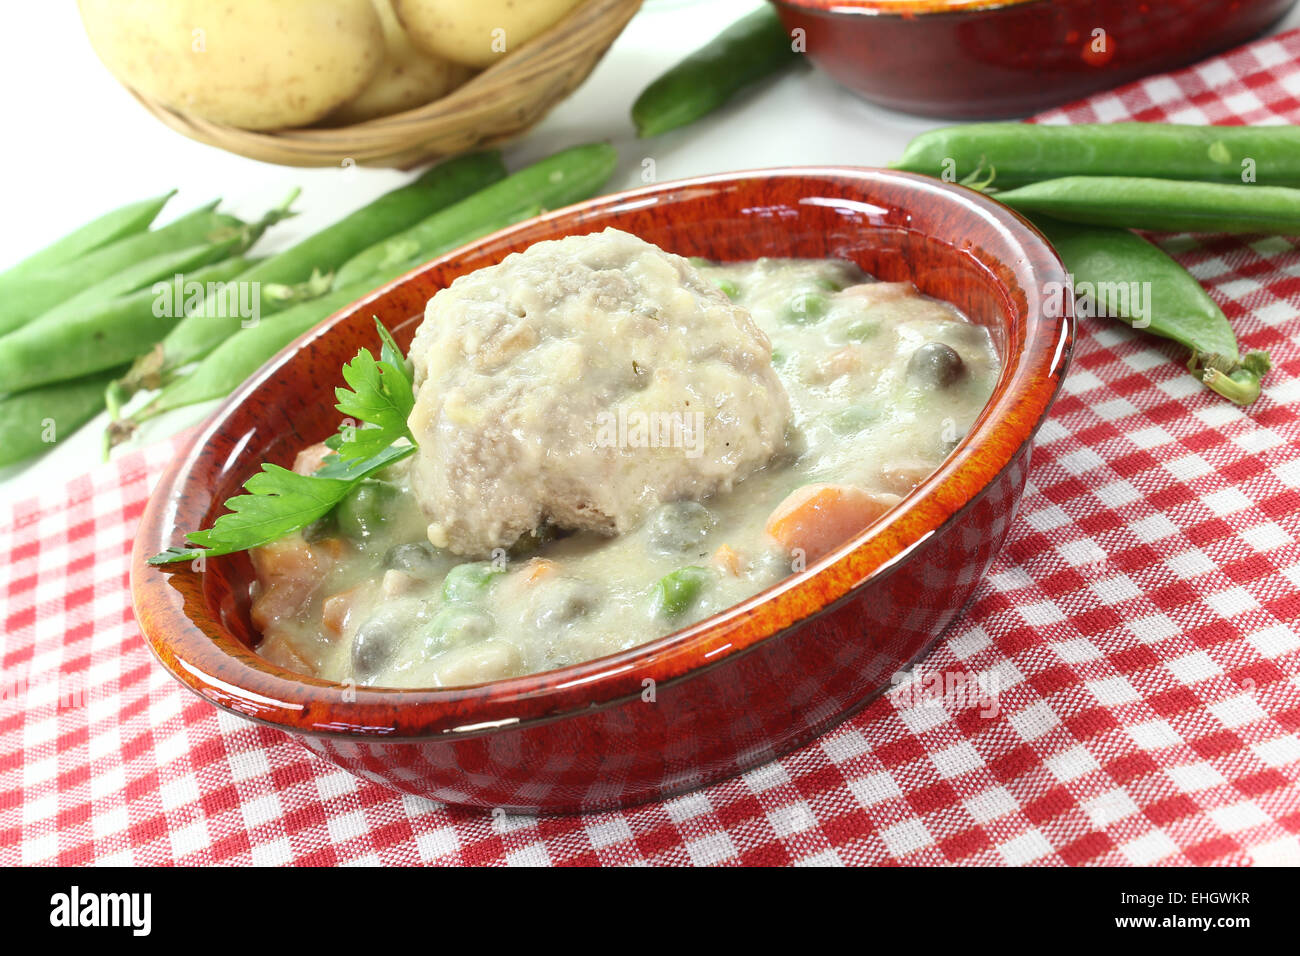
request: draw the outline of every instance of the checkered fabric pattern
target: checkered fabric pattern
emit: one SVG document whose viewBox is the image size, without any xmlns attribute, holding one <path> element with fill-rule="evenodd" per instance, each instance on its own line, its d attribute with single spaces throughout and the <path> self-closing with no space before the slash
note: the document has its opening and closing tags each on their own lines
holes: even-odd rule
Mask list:
<svg viewBox="0 0 1300 956">
<path fill-rule="evenodd" d="M 1166 244 L 1222 302 L 1246 347 L 1269 349 L 1276 364 L 1261 400 L 1244 411 L 1209 393 L 1183 371 L 1177 349 L 1105 321 L 1083 321 L 1069 381 L 1037 445 L 1028 490 L 1011 540 L 963 617 L 908 682 L 800 752 L 708 789 L 624 812 L 542 819 L 461 811 L 387 791 L 326 764 L 283 736 L 222 713 L 178 687 L 150 657 L 132 620 L 126 579 L 130 541 L 151 481 L 174 449 L 166 445 L 133 454 L 40 499 L 6 506 L 0 518 L 4 691 L 0 704 L 0 863 L 210 863 L 771 864 L 958 863 L 1177 864 L 1300 863 L 1300 635 L 1300 492 L 1300 251 L 1292 241 L 1179 237 Z M 1048 121 L 1300 122 L 1300 32 L 1293 31 L 1172 75 L 1151 78 L 1041 118 Z"/>
</svg>

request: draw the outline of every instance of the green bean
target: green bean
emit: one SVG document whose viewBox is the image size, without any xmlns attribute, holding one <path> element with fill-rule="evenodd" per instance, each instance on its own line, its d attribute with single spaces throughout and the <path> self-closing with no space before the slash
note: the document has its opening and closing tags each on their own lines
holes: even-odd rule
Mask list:
<svg viewBox="0 0 1300 956">
<path fill-rule="evenodd" d="M 734 23 L 706 44 L 670 69 L 645 88 L 632 106 L 632 118 L 640 137 L 652 137 L 695 121 L 723 105 L 741 89 L 793 63 L 799 55 L 773 7 L 766 5 Z"/>
<path fill-rule="evenodd" d="M 37 388 L 0 398 L 0 466 L 14 464 L 41 453 L 74 432 L 91 419 L 103 408 L 104 387 L 123 369 L 114 369 L 93 375 Z"/>
<path fill-rule="evenodd" d="M 657 616 L 671 618 L 677 617 L 684 613 L 695 603 L 704 585 L 712 579 L 713 575 L 708 569 L 695 565 L 689 565 L 669 573 L 659 580 L 653 587 L 651 597 L 652 612 Z"/>
<path fill-rule="evenodd" d="M 296 285 L 330 273 L 362 249 L 417 222 L 435 211 L 501 178 L 505 172 L 498 152 L 483 152 L 453 159 L 432 168 L 413 182 L 388 193 L 278 255 L 269 258 L 237 279 L 242 283 L 257 283 L 259 288 Z M 207 354 L 240 329 L 240 316 L 231 316 L 219 298 L 206 302 L 177 325 L 164 341 L 161 355 L 151 355 L 131 370 L 121 384 L 127 395 L 162 373 L 169 373 Z M 263 294 L 262 311 L 265 316 L 286 307 L 291 303 Z"/>
<path fill-rule="evenodd" d="M 1104 314 L 1178 343 L 1192 351 L 1188 368 L 1213 390 L 1239 404 L 1249 404 L 1259 395 L 1260 379 L 1271 363 L 1263 351 L 1240 355 L 1236 338 L 1223 312 L 1195 278 L 1155 245 L 1126 230 L 1069 224 L 1042 217 L 1034 220 L 1050 239 L 1072 277 L 1080 315 Z M 1050 309 L 1067 306 L 1065 302 L 1053 304 L 1049 298 L 1057 290 L 1048 290 Z"/>
<path fill-rule="evenodd" d="M 1198 126 L 1150 123 L 1082 124 L 1066 126 L 1017 123 L 983 123 L 940 128 L 913 138 L 894 168 L 957 180 L 995 170 L 995 185 L 1005 188 L 1072 175 L 1125 176 L 1232 183 L 1260 182 L 1275 186 L 1300 186 L 1300 126 Z"/>
<path fill-rule="evenodd" d="M 160 295 L 156 286 L 125 296 L 99 302 L 97 307 L 73 308 L 69 302 L 0 339 L 0 380 L 7 391 L 14 392 L 55 381 L 63 381 L 125 363 L 153 345 L 179 320 L 175 309 L 158 308 Z M 169 255 L 170 268 L 160 273 L 160 278 L 183 272 L 190 281 L 203 283 L 229 280 L 248 265 L 247 259 L 228 259 L 200 268 L 214 256 L 213 250 L 234 241 L 221 244 L 200 246 Z"/>
<path fill-rule="evenodd" d="M 71 262 L 92 251 L 122 238 L 145 230 L 177 190 L 173 190 L 162 196 L 129 204 L 105 214 L 51 244 L 0 274 L 0 294 L 7 294 L 10 288 L 8 283 L 14 279 Z"/>
<path fill-rule="evenodd" d="M 232 216 L 215 212 L 215 202 L 190 213 L 159 229 L 136 234 L 101 248 L 73 262 L 32 274 L 15 283 L 0 302 L 0 334 L 6 333 L 76 295 L 114 276 L 128 271 L 137 264 L 177 249 L 218 240 L 224 235 L 234 235 L 247 224 Z M 129 286 L 120 287 L 122 293 L 134 291 L 138 286 Z M 148 277 L 140 285 L 155 281 Z"/>
<path fill-rule="evenodd" d="M 995 198 L 1018 211 L 1084 224 L 1169 232 L 1198 232 L 1300 235 L 1300 190 L 1283 187 L 1174 181 L 1151 178 L 1074 176 L 1039 182 L 995 194 Z"/>
<path fill-rule="evenodd" d="M 465 233 L 484 233 L 483 224 L 519 216 L 521 212 L 536 207 L 551 209 L 570 204 L 597 193 L 613 172 L 617 161 L 616 150 L 605 144 L 588 144 L 559 152 L 495 183 L 456 204 L 437 212 L 410 228 L 390 236 L 353 257 L 338 270 L 336 285 L 351 285 L 392 264 L 410 260 L 425 261 L 462 243 Z"/>
</svg>

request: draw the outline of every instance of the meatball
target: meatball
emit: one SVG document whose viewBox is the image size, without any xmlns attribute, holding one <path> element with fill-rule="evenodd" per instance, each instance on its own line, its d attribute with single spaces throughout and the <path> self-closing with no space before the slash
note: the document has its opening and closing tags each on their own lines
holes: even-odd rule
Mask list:
<svg viewBox="0 0 1300 956">
<path fill-rule="evenodd" d="M 484 555 L 548 521 L 559 528 L 617 534 L 636 526 L 661 502 L 701 498 L 729 487 L 782 452 L 790 411 L 788 397 L 770 362 L 770 342 L 745 310 L 733 303 L 686 260 L 616 229 L 541 243 L 457 280 L 431 298 L 410 350 L 418 396 L 409 424 L 420 446 L 411 466 L 411 488 L 429 520 L 428 537 L 433 544 L 465 555 Z"/>
</svg>

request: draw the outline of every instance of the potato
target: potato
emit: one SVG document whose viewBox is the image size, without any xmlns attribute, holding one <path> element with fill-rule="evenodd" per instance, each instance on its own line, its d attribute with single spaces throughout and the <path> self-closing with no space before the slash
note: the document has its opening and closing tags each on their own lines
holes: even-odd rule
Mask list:
<svg viewBox="0 0 1300 956">
<path fill-rule="evenodd" d="M 582 0 L 393 0 L 397 15 L 416 45 L 428 53 L 474 67 L 489 66 L 557 22 Z"/>
<path fill-rule="evenodd" d="M 466 80 L 473 73 L 469 68 L 442 58 L 428 55 L 416 48 L 399 23 L 390 0 L 372 0 L 383 27 L 386 49 L 383 63 L 377 75 L 359 95 L 333 112 L 327 119 L 328 125 L 348 125 L 414 108 L 436 100 Z"/>
<path fill-rule="evenodd" d="M 309 125 L 362 92 L 377 74 L 385 53 L 383 28 L 371 0 L 142 0 L 79 0 L 82 19 L 92 44 L 102 61 L 119 80 L 181 113 L 250 130 Z"/>
</svg>

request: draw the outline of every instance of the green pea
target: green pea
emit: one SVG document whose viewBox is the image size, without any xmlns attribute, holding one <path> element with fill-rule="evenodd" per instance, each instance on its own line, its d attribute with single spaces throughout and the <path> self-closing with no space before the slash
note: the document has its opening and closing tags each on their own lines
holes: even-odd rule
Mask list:
<svg viewBox="0 0 1300 956">
<path fill-rule="evenodd" d="M 844 332 L 845 340 L 853 342 L 862 342 L 874 337 L 880 332 L 879 323 L 867 321 L 859 321 L 849 326 Z"/>
<path fill-rule="evenodd" d="M 771 355 L 771 362 L 774 367 L 780 367 L 784 365 L 789 358 L 788 353 L 779 348 L 773 348 Z"/>
<path fill-rule="evenodd" d="M 459 603 L 442 606 L 422 631 L 425 647 L 441 649 L 479 641 L 490 636 L 495 628 L 495 620 L 491 614 L 477 607 Z"/>
<path fill-rule="evenodd" d="M 386 522 L 390 505 L 396 499 L 398 492 L 394 485 L 373 479 L 364 479 L 340 502 L 335 511 L 335 519 L 339 530 L 343 535 L 354 540 L 363 540 L 377 533 Z"/>
<path fill-rule="evenodd" d="M 447 574 L 443 581 L 442 592 L 443 599 L 448 602 L 461 602 L 472 603 L 485 595 L 496 576 L 504 573 L 504 568 L 500 568 L 488 561 L 466 563 L 453 567 Z"/>
<path fill-rule="evenodd" d="M 817 292 L 805 291 L 798 293 L 792 298 L 785 311 L 784 316 L 786 320 L 798 324 L 810 324 L 819 321 L 829 311 L 830 303 L 827 297 Z"/>
<path fill-rule="evenodd" d="M 656 616 L 671 618 L 678 617 L 689 609 L 695 602 L 705 584 L 713 578 L 710 571 L 704 567 L 691 565 L 683 567 L 664 576 L 654 586 L 651 597 L 652 608 Z"/>
<path fill-rule="evenodd" d="M 314 543 L 333 536 L 339 533 L 336 512 L 331 512 L 307 525 L 303 529 L 304 539 L 309 543 Z"/>
<path fill-rule="evenodd" d="M 845 286 L 843 282 L 831 276 L 822 276 L 814 279 L 814 284 L 820 289 L 825 291 L 836 292 L 841 291 Z"/>
<path fill-rule="evenodd" d="M 724 278 L 714 281 L 718 288 L 730 299 L 734 301 L 738 299 L 741 293 L 738 285 L 730 280 Z"/>
<path fill-rule="evenodd" d="M 838 435 L 850 435 L 859 433 L 879 419 L 879 414 L 877 410 L 868 406 L 853 406 L 841 410 L 833 415 L 830 420 L 832 431 Z"/>
</svg>

